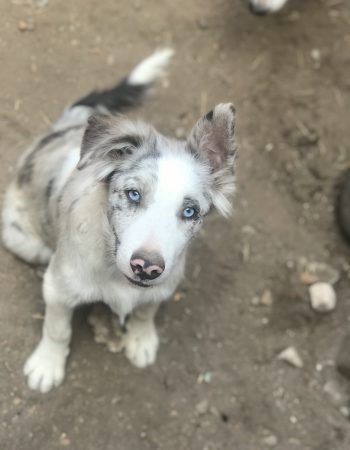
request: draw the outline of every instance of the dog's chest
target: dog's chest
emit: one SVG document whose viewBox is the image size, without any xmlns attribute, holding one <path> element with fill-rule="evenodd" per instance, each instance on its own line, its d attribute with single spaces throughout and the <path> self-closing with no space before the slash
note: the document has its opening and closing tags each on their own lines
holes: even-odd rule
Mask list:
<svg viewBox="0 0 350 450">
<path fill-rule="evenodd" d="M 102 286 L 102 296 L 104 302 L 109 305 L 114 312 L 119 316 L 121 323 L 123 323 L 126 316 L 132 312 L 134 308 L 142 304 L 153 302 L 158 303 L 170 297 L 175 289 L 175 286 L 166 283 L 160 286 L 156 286 L 151 288 L 140 288 L 131 286 L 128 282 L 124 282 L 124 280 L 115 280 L 111 279 Z"/>
<path fill-rule="evenodd" d="M 100 286 L 103 301 L 110 306 L 113 311 L 118 315 L 121 323 L 124 323 L 125 317 L 132 312 L 133 309 L 146 300 L 145 298 L 139 290 L 128 286 L 124 283 L 116 280 L 109 280 L 102 286 Z"/>
</svg>

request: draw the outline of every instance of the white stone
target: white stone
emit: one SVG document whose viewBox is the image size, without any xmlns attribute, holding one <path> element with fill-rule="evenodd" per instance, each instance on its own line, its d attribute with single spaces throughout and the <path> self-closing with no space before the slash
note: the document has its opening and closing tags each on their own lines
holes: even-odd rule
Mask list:
<svg viewBox="0 0 350 450">
<path fill-rule="evenodd" d="M 328 312 L 334 310 L 337 302 L 336 294 L 331 284 L 322 282 L 318 282 L 310 286 L 309 289 L 311 307 L 315 310 L 319 312 Z"/>
<path fill-rule="evenodd" d="M 319 61 L 321 58 L 321 53 L 320 49 L 316 48 L 312 49 L 310 53 L 313 60 L 315 61 Z"/>
<path fill-rule="evenodd" d="M 341 406 L 340 409 L 341 414 L 346 417 L 348 418 L 350 415 L 350 411 L 349 407 L 345 406 Z"/>
<path fill-rule="evenodd" d="M 264 306 L 271 306 L 273 303 L 273 298 L 272 294 L 270 290 L 266 289 L 263 293 L 260 299 L 260 304 Z"/>
<path fill-rule="evenodd" d="M 323 391 L 327 394 L 331 402 L 336 406 L 342 406 L 346 400 L 345 396 L 342 391 L 340 386 L 337 382 L 336 380 L 328 380 L 323 387 Z"/>
<path fill-rule="evenodd" d="M 270 447 L 275 447 L 277 445 L 278 441 L 277 437 L 273 435 L 269 435 L 265 437 L 264 438 L 263 440 L 266 445 Z"/>
<path fill-rule="evenodd" d="M 293 366 L 298 368 L 302 368 L 303 366 L 303 362 L 300 356 L 295 348 L 291 346 L 282 351 L 278 356 L 278 359 L 286 362 Z"/>
<path fill-rule="evenodd" d="M 199 415 L 203 415 L 207 413 L 209 410 L 209 404 L 207 400 L 204 400 L 202 401 L 196 405 L 195 410 L 196 408 L 196 413 Z"/>
</svg>

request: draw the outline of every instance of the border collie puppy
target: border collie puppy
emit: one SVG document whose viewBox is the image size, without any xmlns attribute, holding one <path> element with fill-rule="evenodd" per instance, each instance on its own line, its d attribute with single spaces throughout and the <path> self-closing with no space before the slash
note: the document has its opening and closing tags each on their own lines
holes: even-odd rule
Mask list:
<svg viewBox="0 0 350 450">
<path fill-rule="evenodd" d="M 183 277 L 188 245 L 201 227 L 205 216 L 214 208 L 226 217 L 230 211 L 230 198 L 234 188 L 234 161 L 236 154 L 234 135 L 235 111 L 232 104 L 219 104 L 196 123 L 185 141 L 165 137 L 150 125 L 139 121 L 131 121 L 117 114 L 126 108 L 138 104 L 149 87 L 162 73 L 172 54 L 171 50 L 164 48 L 143 61 L 122 81 L 111 89 L 93 92 L 71 105 L 45 135 L 34 142 L 20 160 L 16 177 L 7 190 L 2 217 L 2 234 L 4 245 L 17 256 L 30 263 L 48 265 L 43 282 L 43 293 L 46 309 L 41 340 L 23 368 L 30 388 L 44 393 L 63 382 L 71 335 L 71 318 L 75 306 L 102 300 L 118 315 L 126 330 L 123 340 L 127 358 L 138 368 L 154 363 L 158 346 L 158 338 L 154 323 L 154 316 L 159 303 L 170 297 Z"/>
</svg>

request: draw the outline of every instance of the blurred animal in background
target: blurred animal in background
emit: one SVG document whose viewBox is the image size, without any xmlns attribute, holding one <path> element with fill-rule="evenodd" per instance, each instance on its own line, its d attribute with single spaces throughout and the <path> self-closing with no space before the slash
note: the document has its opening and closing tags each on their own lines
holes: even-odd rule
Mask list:
<svg viewBox="0 0 350 450">
<path fill-rule="evenodd" d="M 257 15 L 265 15 L 267 14 L 276 12 L 283 8 L 285 4 L 286 4 L 288 0 L 248 0 L 249 6 L 251 12 Z"/>
<path fill-rule="evenodd" d="M 160 76 L 173 52 L 167 49 L 157 52 L 142 62 L 122 81 L 111 89 L 93 92 L 68 107 L 49 132 L 34 143 L 20 161 L 16 178 L 7 191 L 3 211 L 3 242 L 10 251 L 27 262 L 35 264 L 49 264 L 42 283 L 46 309 L 41 341 L 24 366 L 29 386 L 44 393 L 63 382 L 71 335 L 71 320 L 74 306 L 101 300 L 112 308 L 126 328 L 123 340 L 126 356 L 138 368 L 154 363 L 158 347 L 158 338 L 154 323 L 154 316 L 159 303 L 172 295 L 183 276 L 188 245 L 201 228 L 205 216 L 214 208 L 226 217 L 230 211 L 230 199 L 234 189 L 234 164 L 236 149 L 234 137 L 235 111 L 232 104 L 220 104 L 199 119 L 185 141 L 168 138 L 146 123 L 129 120 L 116 114 L 128 107 L 138 105 L 152 83 Z"/>
<path fill-rule="evenodd" d="M 340 185 L 338 199 L 336 207 L 336 216 L 338 224 L 343 235 L 350 244 L 350 168 L 343 175 Z"/>
</svg>

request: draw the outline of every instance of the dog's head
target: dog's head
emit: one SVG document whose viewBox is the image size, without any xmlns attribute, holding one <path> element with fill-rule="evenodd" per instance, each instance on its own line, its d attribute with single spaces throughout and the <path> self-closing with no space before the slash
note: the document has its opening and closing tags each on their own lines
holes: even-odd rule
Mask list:
<svg viewBox="0 0 350 450">
<path fill-rule="evenodd" d="M 236 151 L 234 136 L 235 113 L 232 104 L 220 104 L 197 122 L 186 141 L 180 141 L 167 138 L 148 125 L 137 122 L 131 122 L 119 117 L 105 116 L 91 116 L 83 139 L 79 169 L 89 166 L 98 180 L 108 183 L 108 217 L 110 229 L 109 245 L 113 253 L 117 267 L 130 282 L 141 287 L 147 287 L 160 284 L 168 278 L 182 260 L 188 243 L 199 230 L 205 216 L 213 206 L 222 214 L 227 216 L 230 211 L 230 196 L 234 189 L 234 162 Z"/>
<path fill-rule="evenodd" d="M 248 0 L 249 6 L 251 12 L 257 15 L 263 15 L 275 12 L 281 9 L 287 2 L 287 0 Z"/>
</svg>

